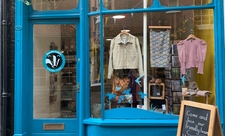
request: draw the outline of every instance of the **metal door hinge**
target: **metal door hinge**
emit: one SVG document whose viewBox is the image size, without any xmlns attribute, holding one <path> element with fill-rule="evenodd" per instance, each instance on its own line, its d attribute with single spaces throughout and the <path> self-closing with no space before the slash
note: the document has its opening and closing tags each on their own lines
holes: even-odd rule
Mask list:
<svg viewBox="0 0 225 136">
<path fill-rule="evenodd" d="M 80 92 L 80 83 L 77 83 L 76 88 L 77 92 Z"/>
</svg>

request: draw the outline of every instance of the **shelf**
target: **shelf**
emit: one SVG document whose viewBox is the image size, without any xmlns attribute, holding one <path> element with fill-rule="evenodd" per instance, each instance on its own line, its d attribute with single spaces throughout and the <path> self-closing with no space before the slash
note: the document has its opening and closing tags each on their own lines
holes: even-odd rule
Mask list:
<svg viewBox="0 0 225 136">
<path fill-rule="evenodd" d="M 65 53 L 66 52 L 76 52 L 74 48 L 74 50 L 70 49 L 66 49 L 64 50 L 63 51 L 64 55 Z"/>
<path fill-rule="evenodd" d="M 64 101 L 68 101 L 75 100 L 75 98 L 63 98 L 62 96 L 61 100 Z"/>
<path fill-rule="evenodd" d="M 72 68 L 63 68 L 61 71 L 61 73 L 66 73 L 64 72 L 71 73 L 75 73 L 76 72 L 76 68 L 70 69 Z"/>
<path fill-rule="evenodd" d="M 66 58 L 66 63 L 65 67 L 61 70 L 61 112 L 62 117 L 68 118 L 75 117 L 76 117 L 76 112 L 70 110 L 68 107 L 69 102 L 74 101 L 76 101 L 76 66 L 75 55 L 67 55 Z M 75 105 L 76 107 L 76 104 Z"/>
<path fill-rule="evenodd" d="M 76 85 L 76 83 L 75 82 L 63 83 L 62 81 L 61 86 L 66 85 Z"/>
</svg>

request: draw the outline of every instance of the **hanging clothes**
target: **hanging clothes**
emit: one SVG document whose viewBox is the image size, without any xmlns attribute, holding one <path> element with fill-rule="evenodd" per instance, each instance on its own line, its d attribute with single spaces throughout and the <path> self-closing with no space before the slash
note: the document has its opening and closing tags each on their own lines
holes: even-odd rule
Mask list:
<svg viewBox="0 0 225 136">
<path fill-rule="evenodd" d="M 143 67 L 142 62 L 142 56 L 140 48 L 140 46 L 138 38 L 130 34 L 118 34 L 116 37 L 111 40 L 110 49 L 109 61 L 108 70 L 108 79 L 110 79 L 114 69 L 138 69 L 138 71 L 141 76 L 144 75 Z"/>
<path fill-rule="evenodd" d="M 190 39 L 186 39 L 179 42 L 177 47 L 178 49 L 178 53 L 179 59 L 181 66 L 181 74 L 186 74 L 186 68 L 190 68 L 194 67 L 198 68 L 198 74 L 203 74 L 204 64 L 205 59 L 206 57 L 207 45 L 205 41 L 201 39 L 197 38 L 192 38 Z"/>
<path fill-rule="evenodd" d="M 169 66 L 170 54 L 170 30 L 164 31 L 153 31 L 151 28 L 150 33 L 150 61 L 151 67 L 167 67 Z"/>
<path fill-rule="evenodd" d="M 139 93 L 140 92 L 144 92 L 142 91 L 143 89 L 143 78 L 141 78 L 140 77 L 139 82 L 140 80 L 139 85 L 136 81 L 136 79 L 139 78 L 139 74 L 138 74 L 137 70 L 131 70 L 130 73 L 130 77 L 129 75 L 130 79 L 130 85 L 129 85 L 131 89 L 131 93 L 133 98 L 133 106 L 135 106 L 135 108 L 138 104 L 142 103 L 142 99 Z"/>
</svg>

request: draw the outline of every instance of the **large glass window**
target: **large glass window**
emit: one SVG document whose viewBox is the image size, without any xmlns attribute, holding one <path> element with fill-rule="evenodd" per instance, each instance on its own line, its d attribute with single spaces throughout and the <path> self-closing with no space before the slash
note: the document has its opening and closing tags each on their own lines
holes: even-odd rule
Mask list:
<svg viewBox="0 0 225 136">
<path fill-rule="evenodd" d="M 76 8 L 77 4 L 78 4 L 78 0 L 32 0 L 32 6 L 34 10 L 42 11 L 51 10 L 70 10 L 74 8 Z"/>
<path fill-rule="evenodd" d="M 94 83 L 97 81 L 104 83 L 105 105 L 105 110 L 110 110 L 116 108 L 139 108 L 145 110 L 174 115 L 179 115 L 181 101 L 184 99 L 206 103 L 214 104 L 215 98 L 215 81 L 206 77 L 215 77 L 214 72 L 214 59 L 213 10 L 207 9 L 203 10 L 188 10 L 157 12 L 147 12 L 147 28 L 143 28 L 143 14 L 137 13 L 119 14 L 123 17 L 115 18 L 118 14 L 103 15 L 104 20 L 103 27 L 104 33 L 103 48 L 98 50 L 104 54 L 100 61 L 104 61 L 104 71 L 100 71 L 96 69 L 91 71 L 91 82 Z M 91 27 L 94 28 L 90 30 L 92 34 L 91 39 L 98 41 L 100 35 L 94 35 L 93 30 L 100 25 L 96 23 L 99 17 L 93 17 Z M 100 81 L 98 76 L 94 77 L 94 75 L 104 74 L 104 80 Z M 143 49 L 145 39 L 147 42 L 147 50 Z M 147 32 L 147 38 L 143 37 L 143 29 Z M 147 71 L 147 75 L 144 75 L 143 71 Z M 144 78 L 147 78 L 147 82 L 144 82 Z M 209 93 L 211 97 L 205 97 Z M 96 42 L 95 46 L 100 44 Z M 91 60 L 95 57 L 91 56 Z M 145 61 L 147 65 L 144 67 Z M 182 55 L 186 56 L 183 59 Z M 97 66 L 101 65 L 98 62 Z M 101 55 L 97 55 L 97 58 Z"/>
</svg>

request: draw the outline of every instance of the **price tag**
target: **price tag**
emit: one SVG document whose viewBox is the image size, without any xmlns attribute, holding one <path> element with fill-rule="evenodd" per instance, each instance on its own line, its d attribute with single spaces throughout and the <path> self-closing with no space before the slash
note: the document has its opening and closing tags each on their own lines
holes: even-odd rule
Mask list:
<svg viewBox="0 0 225 136">
<path fill-rule="evenodd" d="M 166 110 L 166 105 L 164 104 L 162 104 L 162 110 Z"/>
</svg>

